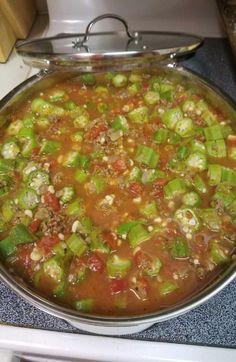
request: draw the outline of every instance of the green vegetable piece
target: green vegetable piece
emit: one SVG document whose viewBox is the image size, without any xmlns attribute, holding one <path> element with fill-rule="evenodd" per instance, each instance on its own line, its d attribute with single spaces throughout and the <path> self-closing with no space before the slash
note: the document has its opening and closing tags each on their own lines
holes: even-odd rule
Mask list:
<svg viewBox="0 0 236 362">
<path fill-rule="evenodd" d="M 14 182 L 12 178 L 13 177 L 11 177 L 7 175 L 0 174 L 0 186 L 1 184 L 0 191 L 0 197 L 1 197 L 8 193 L 11 189 L 14 184 Z"/>
<path fill-rule="evenodd" d="M 14 241 L 11 236 L 9 236 L 4 239 L 0 241 L 0 252 L 3 257 L 6 258 L 12 255 L 16 252 L 16 246 Z"/>
<path fill-rule="evenodd" d="M 90 298 L 85 298 L 87 299 L 82 299 L 75 302 L 75 309 L 80 312 L 87 313 L 91 312 L 93 310 L 94 306 L 94 300 Z"/>
<path fill-rule="evenodd" d="M 128 114 L 129 119 L 134 122 L 137 123 L 144 123 L 148 122 L 149 118 L 148 112 L 148 108 L 145 106 L 141 106 L 137 108 L 136 108 L 130 112 Z"/>
<path fill-rule="evenodd" d="M 187 233 L 191 233 L 197 231 L 200 227 L 200 223 L 198 218 L 193 210 L 189 208 L 179 208 L 175 213 L 174 217 L 176 221 L 178 221 L 182 228 L 183 232 Z M 188 232 L 187 230 L 188 228 Z"/>
<path fill-rule="evenodd" d="M 193 126 L 193 122 L 192 119 L 188 118 L 182 118 L 176 122 L 175 128 L 175 132 L 182 137 L 189 137 L 193 135 L 194 130 Z"/>
<path fill-rule="evenodd" d="M 41 193 L 41 189 L 45 186 L 49 185 L 50 183 L 49 175 L 46 171 L 42 170 L 33 170 L 29 175 L 27 179 L 27 183 L 28 187 L 34 190 L 39 194 Z"/>
<path fill-rule="evenodd" d="M 84 113 L 79 115 L 75 117 L 73 121 L 74 127 L 82 129 L 86 127 L 88 125 L 89 121 L 90 121 L 89 116 L 88 114 L 84 112 Z"/>
<path fill-rule="evenodd" d="M 88 168 L 90 163 L 90 159 L 89 156 L 85 155 L 80 155 L 79 158 L 79 167 L 83 168 L 81 169 L 86 169 Z"/>
<path fill-rule="evenodd" d="M 133 226 L 128 233 L 128 238 L 132 248 L 134 248 L 136 247 L 143 242 L 149 239 L 150 239 L 150 235 L 146 229 L 140 224 L 136 224 L 138 225 Z"/>
<path fill-rule="evenodd" d="M 229 168 L 223 167 L 222 166 L 221 173 L 222 171 L 221 176 L 221 181 L 223 182 L 227 182 L 232 185 L 235 185 L 236 187 L 236 171 Z"/>
<path fill-rule="evenodd" d="M 61 190 L 62 194 L 60 198 L 60 200 L 61 200 L 63 204 L 70 202 L 74 197 L 75 195 L 75 191 L 73 187 L 71 186 L 66 186 Z"/>
<path fill-rule="evenodd" d="M 192 191 L 190 192 L 189 192 L 185 194 L 184 195 L 182 199 L 183 204 L 190 207 L 199 206 L 200 202 L 201 201 L 199 196 L 196 192 Z"/>
<path fill-rule="evenodd" d="M 90 85 L 91 86 L 95 84 L 96 82 L 96 76 L 93 74 L 91 73 L 87 73 L 89 74 L 83 74 L 81 77 L 82 82 L 86 85 Z"/>
<path fill-rule="evenodd" d="M 172 246 L 171 251 L 171 256 L 174 258 L 178 259 L 185 258 L 189 257 L 189 248 L 188 244 L 186 240 L 180 237 L 176 237 Z"/>
<path fill-rule="evenodd" d="M 108 104 L 100 102 L 99 104 L 98 102 L 97 108 L 100 113 L 107 113 L 109 109 L 109 108 Z"/>
<path fill-rule="evenodd" d="M 37 126 L 44 129 L 49 127 L 50 123 L 49 119 L 47 117 L 41 116 L 37 118 L 36 117 L 36 122 Z"/>
<path fill-rule="evenodd" d="M 127 296 L 123 294 L 121 295 L 117 295 L 115 300 L 114 303 L 115 308 L 120 309 L 118 310 L 123 310 L 127 308 Z"/>
<path fill-rule="evenodd" d="M 118 115 L 118 117 L 117 115 L 111 125 L 113 129 L 118 130 L 122 130 L 124 132 L 128 131 L 129 127 L 126 117 L 122 115 Z"/>
<path fill-rule="evenodd" d="M 15 244 L 16 245 L 21 244 L 25 244 L 33 242 L 35 239 L 34 235 L 32 234 L 24 224 L 18 224 L 14 227 L 13 227 L 11 231 L 9 236 L 10 236 Z"/>
<path fill-rule="evenodd" d="M 154 258 L 151 263 L 146 266 L 144 266 L 143 271 L 145 274 L 152 278 L 156 277 L 159 273 L 162 266 L 162 264 L 159 258 Z"/>
<path fill-rule="evenodd" d="M 2 205 L 2 206 L 1 210 L 2 218 L 4 221 L 4 222 L 8 222 L 13 218 L 14 214 L 14 205 L 12 201 L 10 200 L 5 200 L 5 201 Z"/>
<path fill-rule="evenodd" d="M 177 157 L 181 160 L 183 160 L 188 154 L 188 148 L 185 146 L 180 146 L 177 152 Z"/>
<path fill-rule="evenodd" d="M 205 143 L 203 143 L 195 139 L 190 142 L 190 149 L 192 153 L 196 152 L 200 152 L 205 154 L 206 152 L 206 148 L 204 144 Z"/>
<path fill-rule="evenodd" d="M 151 105 L 157 104 L 159 102 L 160 98 L 160 96 L 158 92 L 150 91 L 149 91 L 144 95 L 144 99 L 146 103 L 146 104 Z"/>
<path fill-rule="evenodd" d="M 84 210 L 81 204 L 81 200 L 80 199 L 76 199 L 76 200 L 69 204 L 66 209 L 66 214 L 70 216 L 81 216 L 83 214 Z"/>
<path fill-rule="evenodd" d="M 7 133 L 12 136 L 16 136 L 19 132 L 20 130 L 23 126 L 23 121 L 19 119 L 15 121 L 10 123 L 9 127 L 7 129 Z"/>
<path fill-rule="evenodd" d="M 168 138 L 168 143 L 172 145 L 176 145 L 177 144 L 181 141 L 181 137 L 176 133 L 171 131 L 169 131 Z"/>
<path fill-rule="evenodd" d="M 119 234 L 120 236 L 128 234 L 133 227 L 140 224 L 140 221 L 136 220 L 126 223 L 120 224 L 117 229 L 118 236 Z"/>
<path fill-rule="evenodd" d="M 37 98 L 32 101 L 31 106 L 32 112 L 35 113 L 39 114 L 40 116 L 44 116 L 55 115 L 60 116 L 64 115 L 65 112 L 63 108 L 50 103 L 40 98 Z"/>
<path fill-rule="evenodd" d="M 115 75 L 112 79 L 112 84 L 115 86 L 113 87 L 119 88 L 124 87 L 127 83 L 127 77 L 123 74 L 118 73 L 118 74 Z"/>
<path fill-rule="evenodd" d="M 128 182 L 134 182 L 132 181 L 140 180 L 141 176 L 141 170 L 136 166 L 134 166 L 131 170 L 129 174 L 128 180 L 130 181 Z"/>
<path fill-rule="evenodd" d="M 226 149 L 225 141 L 222 139 L 214 141 L 208 141 L 205 143 L 207 152 L 209 155 L 213 157 L 220 158 L 226 157 L 227 154 Z"/>
<path fill-rule="evenodd" d="M 98 230 L 93 230 L 90 234 L 90 240 L 91 240 L 90 244 L 90 248 L 93 252 L 94 251 L 102 253 L 108 253 L 110 252 L 110 248 L 108 246 L 103 240 L 101 236 L 97 231 Z"/>
<path fill-rule="evenodd" d="M 135 160 L 141 163 L 145 164 L 151 168 L 155 168 L 157 165 L 159 159 L 159 155 L 151 148 L 143 145 L 139 145 L 135 156 Z"/>
<path fill-rule="evenodd" d="M 215 209 L 207 208 L 209 209 L 202 209 L 198 212 L 205 226 L 212 231 L 218 232 L 221 230 L 222 226 L 221 218 L 220 218 Z"/>
<path fill-rule="evenodd" d="M 224 138 L 222 130 L 222 126 L 218 124 L 205 128 L 204 129 L 204 134 L 207 141 L 209 141 L 220 140 Z"/>
<path fill-rule="evenodd" d="M 129 81 L 132 83 L 141 83 L 142 81 L 142 76 L 139 74 L 135 73 L 131 73 L 129 77 Z"/>
<path fill-rule="evenodd" d="M 97 194 L 101 193 L 105 190 L 106 186 L 106 182 L 104 178 L 100 176 L 96 175 L 92 177 L 92 182 L 95 187 L 95 190 Z"/>
<path fill-rule="evenodd" d="M 75 234 L 72 234 L 66 241 L 67 244 L 70 249 L 73 253 L 73 254 L 77 256 L 81 256 L 88 248 L 86 243 L 82 238 Z"/>
<path fill-rule="evenodd" d="M 80 156 L 79 152 L 76 151 L 72 151 L 68 153 L 64 158 L 63 166 L 68 167 L 78 167 L 80 162 Z"/>
<path fill-rule="evenodd" d="M 178 289 L 178 285 L 174 282 L 167 281 L 162 283 L 161 282 L 159 289 L 161 297 L 162 296 L 166 296 L 172 293 L 173 292 L 177 289 Z"/>
<path fill-rule="evenodd" d="M 64 257 L 66 253 L 66 250 L 67 246 L 65 242 L 59 242 L 61 243 L 57 243 L 53 248 L 53 253 L 58 256 Z"/>
<path fill-rule="evenodd" d="M 187 187 L 185 182 L 181 179 L 179 177 L 168 182 L 164 187 L 164 193 L 166 198 L 169 199 L 170 199 L 178 195 L 179 194 L 185 193 L 187 191 Z"/>
<path fill-rule="evenodd" d="M 56 297 L 60 298 L 65 296 L 66 292 L 66 283 L 63 281 L 59 283 L 53 290 L 53 295 Z"/>
<path fill-rule="evenodd" d="M 82 184 L 85 183 L 88 178 L 89 175 L 88 175 L 87 171 L 83 170 L 76 170 L 75 175 L 75 180 L 80 183 Z"/>
<path fill-rule="evenodd" d="M 183 118 L 183 115 L 181 110 L 179 107 L 175 107 L 177 108 L 170 109 L 165 112 L 162 116 L 162 121 L 166 126 L 168 128 L 172 130 L 174 130 L 177 124 L 177 122 Z"/>
<path fill-rule="evenodd" d="M 170 102 L 173 100 L 173 92 L 174 88 L 173 85 L 169 84 L 160 84 L 160 89 L 159 87 L 160 95 L 161 99 L 164 99 Z"/>
<path fill-rule="evenodd" d="M 97 86 L 95 90 L 96 93 L 108 93 L 108 88 L 103 86 Z"/>
<path fill-rule="evenodd" d="M 202 176 L 196 175 L 193 180 L 193 184 L 197 191 L 201 193 L 207 193 L 207 187 L 204 181 L 201 177 Z"/>
<path fill-rule="evenodd" d="M 222 166 L 217 164 L 213 164 L 208 166 L 208 171 L 209 185 L 211 186 L 215 186 L 219 184 L 221 182 Z"/>
<path fill-rule="evenodd" d="M 154 134 L 153 139 L 154 139 L 155 143 L 160 144 L 166 143 L 168 139 L 169 133 L 170 132 L 166 129 L 162 128 L 158 129 Z"/>
<path fill-rule="evenodd" d="M 214 264 L 219 265 L 224 264 L 230 261 L 228 257 L 224 252 L 216 240 L 214 241 L 213 241 L 211 246 L 210 253 L 211 258 L 214 263 Z"/>
<path fill-rule="evenodd" d="M 0 174 L 5 173 L 11 173 L 14 169 L 14 161 L 10 159 L 0 159 Z"/>
<path fill-rule="evenodd" d="M 53 279 L 54 282 L 58 283 L 58 284 L 62 282 L 64 275 L 64 270 L 61 265 L 61 258 L 57 257 L 58 256 L 53 256 L 53 257 L 47 260 L 43 265 L 43 269 L 44 273 L 48 275 L 49 277 Z"/>
<path fill-rule="evenodd" d="M 64 101 L 68 99 L 68 96 L 66 92 L 64 91 L 66 90 L 59 89 L 55 89 L 54 91 L 49 94 L 49 98 L 50 102 L 59 102 Z"/>
<path fill-rule="evenodd" d="M 18 204 L 21 209 L 33 209 L 37 206 L 39 202 L 39 198 L 35 190 L 34 190 L 30 188 L 24 188 L 19 192 L 18 199 Z"/>
<path fill-rule="evenodd" d="M 233 159 L 231 160 L 236 160 L 236 147 L 232 147 L 228 149 L 228 154 L 229 158 Z"/>
<path fill-rule="evenodd" d="M 140 209 L 140 213 L 144 216 L 148 218 L 152 218 L 156 217 L 158 212 L 157 209 L 156 203 L 157 202 L 153 201 L 152 202 L 146 205 L 142 208 Z"/>
<path fill-rule="evenodd" d="M 25 139 L 25 142 L 24 140 L 23 145 L 21 151 L 22 156 L 26 157 L 30 157 L 34 149 L 38 147 L 38 144 L 35 138 L 27 138 L 29 139 Z"/>
<path fill-rule="evenodd" d="M 129 85 L 127 89 L 130 95 L 134 96 L 135 95 L 140 92 L 141 88 L 140 84 L 136 83 L 132 83 L 134 84 Z"/>
<path fill-rule="evenodd" d="M 74 142 L 82 142 L 83 140 L 83 133 L 81 132 L 76 132 L 76 133 L 71 135 L 71 140 Z"/>
<path fill-rule="evenodd" d="M 160 170 L 159 172 L 155 169 L 149 169 L 144 171 L 141 177 L 141 182 L 144 184 L 148 184 L 154 182 L 159 176 L 159 174 Z"/>
<path fill-rule="evenodd" d="M 199 172 L 203 171 L 207 169 L 207 160 L 206 155 L 200 152 L 193 152 L 195 153 L 191 153 L 186 160 L 186 166 L 193 171 L 198 172 Z"/>
<path fill-rule="evenodd" d="M 115 278 L 120 279 L 125 278 L 128 272 L 128 271 L 131 267 L 131 262 L 129 259 L 125 258 L 120 258 L 120 257 L 116 255 L 111 255 L 113 256 L 109 257 L 106 263 L 106 264 L 108 275 L 111 278 Z"/>
<path fill-rule="evenodd" d="M 59 150 L 60 150 L 61 146 L 60 142 L 51 140 L 44 139 L 43 138 L 42 143 L 40 150 L 40 154 L 46 155 L 55 153 L 56 152 Z"/>
<path fill-rule="evenodd" d="M 19 147 L 15 141 L 8 141 L 2 146 L 1 153 L 2 157 L 7 160 L 15 160 L 17 156 L 20 152 L 20 148 Z"/>
<path fill-rule="evenodd" d="M 182 108 L 183 112 L 185 113 L 192 112 L 194 111 L 196 106 L 195 105 L 194 101 L 188 99 L 183 103 Z"/>
</svg>

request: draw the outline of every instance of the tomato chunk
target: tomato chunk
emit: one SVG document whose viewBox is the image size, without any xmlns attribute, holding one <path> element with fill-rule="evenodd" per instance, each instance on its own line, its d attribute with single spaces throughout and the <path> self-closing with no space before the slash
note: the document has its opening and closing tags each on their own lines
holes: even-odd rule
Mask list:
<svg viewBox="0 0 236 362">
<path fill-rule="evenodd" d="M 95 125 L 89 132 L 87 136 L 88 139 L 90 140 L 94 140 L 103 132 L 107 130 L 107 128 L 106 124 L 102 123 Z"/>
<path fill-rule="evenodd" d="M 130 184 L 129 189 L 130 193 L 135 196 L 140 196 L 142 194 L 143 190 L 143 188 L 141 184 L 137 182 L 133 182 L 135 183 Z"/>
<path fill-rule="evenodd" d="M 89 255 L 87 260 L 87 264 L 90 270 L 91 270 L 95 272 L 99 272 L 103 271 L 104 267 L 104 264 L 102 260 L 99 256 L 94 253 Z"/>
<path fill-rule="evenodd" d="M 102 235 L 102 236 L 104 240 L 108 245 L 112 250 L 113 248 L 113 250 L 117 248 L 117 242 L 114 236 L 111 232 L 107 231 L 104 231 Z"/>
<path fill-rule="evenodd" d="M 37 245 L 39 249 L 41 249 L 45 255 L 49 255 L 51 252 L 53 247 L 60 242 L 60 240 L 57 235 L 52 235 L 54 236 L 43 236 L 39 241 Z"/>
<path fill-rule="evenodd" d="M 162 178 L 155 180 L 154 184 L 154 188 L 155 186 L 158 187 L 163 187 L 167 182 L 167 180 L 163 178 Z"/>
<path fill-rule="evenodd" d="M 34 220 L 29 224 L 29 228 L 32 233 L 33 233 L 37 232 L 40 226 L 42 221 L 40 219 L 36 219 Z"/>
<path fill-rule="evenodd" d="M 111 165 L 114 171 L 120 174 L 126 171 L 127 169 L 127 165 L 125 161 L 126 160 L 120 159 L 117 160 L 111 163 Z"/>
<path fill-rule="evenodd" d="M 112 295 L 117 294 L 124 291 L 127 287 L 127 283 L 126 280 L 122 279 L 115 279 L 117 280 L 112 280 L 110 284 L 110 290 Z"/>
<path fill-rule="evenodd" d="M 52 207 L 54 211 L 58 212 L 60 209 L 61 208 L 60 205 L 59 199 L 53 194 L 50 192 L 46 192 L 45 194 L 44 192 L 43 198 L 44 196 L 44 201 L 48 206 Z"/>
</svg>

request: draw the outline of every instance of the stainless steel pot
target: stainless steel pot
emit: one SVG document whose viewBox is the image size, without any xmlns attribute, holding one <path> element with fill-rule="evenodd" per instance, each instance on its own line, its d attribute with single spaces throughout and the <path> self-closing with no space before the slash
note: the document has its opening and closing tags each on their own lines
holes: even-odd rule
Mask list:
<svg viewBox="0 0 236 362">
<path fill-rule="evenodd" d="M 30 287 L 23 282 L 20 278 L 10 273 L 1 262 L 0 264 L 0 279 L 25 299 L 36 307 L 46 312 L 66 320 L 73 325 L 84 330 L 101 334 L 127 334 L 140 331 L 149 327 L 154 323 L 163 321 L 181 315 L 202 304 L 221 290 L 236 277 L 236 261 L 234 260 L 230 265 L 226 266 L 218 276 L 205 288 L 186 300 L 174 306 L 156 312 L 143 315 L 126 317 L 112 317 L 98 315 L 82 314 L 74 310 L 59 305 L 43 297 Z M 176 66 L 172 61 L 168 64 L 162 64 L 154 65 L 150 52 L 147 57 L 141 55 L 141 64 L 139 56 L 135 60 L 134 65 L 130 60 L 127 64 L 126 58 L 122 65 L 122 69 L 133 68 L 137 67 L 137 63 L 143 67 L 155 72 L 165 73 L 169 79 L 186 85 L 204 96 L 210 104 L 215 104 L 225 112 L 232 121 L 236 120 L 236 107 L 229 98 L 217 89 L 195 74 L 179 66 Z M 36 75 L 30 78 L 11 91 L 7 96 L 0 101 L 0 123 L 2 126 L 5 121 L 5 116 L 21 104 L 26 98 L 31 96 L 36 92 L 42 91 L 60 81 L 78 76 L 78 70 L 82 66 L 78 56 L 79 62 L 75 62 L 73 57 L 73 65 L 68 69 L 65 65 L 65 58 L 59 65 L 54 53 L 52 58 L 48 60 L 50 67 L 57 70 L 53 71 L 41 71 Z M 106 55 L 105 57 L 108 62 L 105 67 L 103 62 L 98 66 L 91 65 L 88 59 L 87 64 L 87 68 L 94 70 L 103 70 L 111 67 L 110 58 Z M 190 51 L 201 43 L 201 39 Z M 136 55 L 132 54 L 129 59 L 136 58 Z M 45 56 L 43 62 L 39 61 L 40 65 L 45 64 Z M 169 58 L 173 52 L 168 52 Z M 89 53 L 88 57 L 91 58 L 91 53 Z M 127 27 L 126 32 L 130 32 Z M 152 59 L 151 66 L 149 60 Z M 22 54 L 25 50 L 21 49 Z M 174 51 L 177 52 L 177 46 Z M 36 59 L 34 53 L 33 58 Z M 166 57 L 166 53 L 162 60 Z"/>
</svg>

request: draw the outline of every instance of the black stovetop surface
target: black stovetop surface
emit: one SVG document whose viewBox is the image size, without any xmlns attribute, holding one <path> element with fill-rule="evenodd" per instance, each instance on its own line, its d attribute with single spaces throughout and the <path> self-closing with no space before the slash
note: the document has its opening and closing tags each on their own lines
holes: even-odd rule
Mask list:
<svg viewBox="0 0 236 362">
<path fill-rule="evenodd" d="M 236 347 L 236 279 L 222 291 L 205 304 L 184 315 L 168 321 L 156 324 L 146 331 L 121 338 L 131 338 L 143 340 L 169 342 L 198 344 L 212 346 L 212 345 L 230 347 Z M 205 77 L 222 89 L 236 101 L 236 63 L 233 58 L 227 39 L 210 39 L 209 37 L 194 56 L 182 62 L 181 64 Z M 76 333 L 77 330 L 64 321 L 36 309 L 22 299 L 2 283 L 0 283 L 0 322 L 15 325 L 44 329 Z"/>
</svg>

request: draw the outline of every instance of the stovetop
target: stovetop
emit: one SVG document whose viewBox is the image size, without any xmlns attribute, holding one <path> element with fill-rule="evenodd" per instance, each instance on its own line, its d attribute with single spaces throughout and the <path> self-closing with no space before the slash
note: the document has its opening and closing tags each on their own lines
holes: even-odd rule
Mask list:
<svg viewBox="0 0 236 362">
<path fill-rule="evenodd" d="M 236 318 L 236 279 L 222 291 L 205 304 L 184 315 L 168 321 L 156 324 L 147 330 L 143 332 L 124 337 L 141 340 L 196 344 L 213 346 L 236 347 L 236 330 L 235 326 Z M 183 65 L 205 77 L 222 89 L 236 101 L 236 72 L 235 61 L 232 56 L 230 48 L 226 39 L 216 39 L 208 38 L 200 50 L 192 57 L 182 62 Z M 35 308 L 26 302 L 2 283 L 0 283 L 0 323 L 43 329 L 76 333 L 78 331 L 66 322 L 55 317 L 49 315 Z"/>
</svg>

